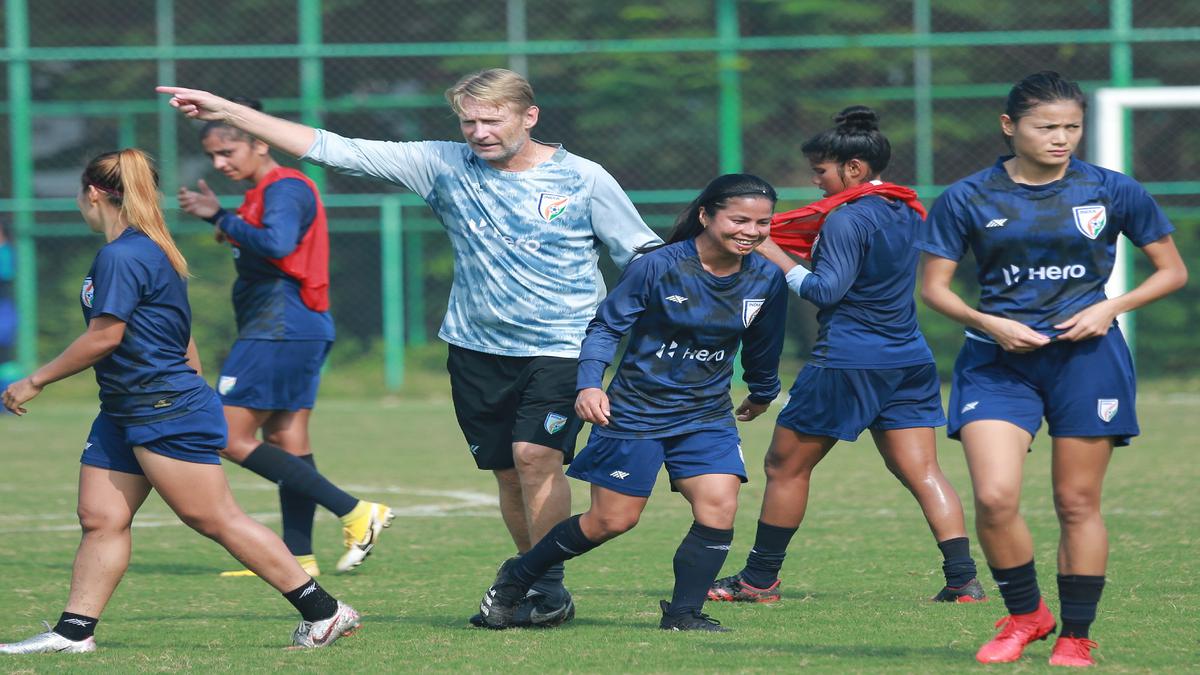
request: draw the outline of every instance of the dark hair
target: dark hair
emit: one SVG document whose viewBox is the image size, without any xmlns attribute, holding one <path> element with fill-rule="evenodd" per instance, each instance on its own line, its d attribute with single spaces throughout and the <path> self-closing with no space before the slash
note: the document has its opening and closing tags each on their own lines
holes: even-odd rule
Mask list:
<svg viewBox="0 0 1200 675">
<path fill-rule="evenodd" d="M 1010 91 L 1006 100 L 1005 113 L 1014 123 L 1026 115 L 1034 108 L 1041 104 L 1062 101 L 1075 101 L 1085 112 L 1087 103 L 1078 83 L 1067 80 L 1054 71 L 1045 70 L 1029 75 L 1015 84 Z"/>
<path fill-rule="evenodd" d="M 710 218 L 724 208 L 729 199 L 737 197 L 764 197 L 770 200 L 773 206 L 777 201 L 777 193 L 771 185 L 761 178 L 748 174 L 725 174 L 712 180 L 704 189 L 679 215 L 665 243 L 642 246 L 634 250 L 640 253 L 646 253 L 666 245 L 694 238 L 704 230 L 704 225 L 700 222 L 699 213 L 702 208 Z"/>
<path fill-rule="evenodd" d="M 220 130 L 236 139 L 252 143 L 259 139 L 243 130 L 218 120 L 213 120 L 205 123 L 201 129 L 199 137 L 202 142 L 212 132 Z M 237 96 L 229 97 L 229 101 L 246 106 L 258 111 L 263 111 L 262 103 L 256 99 Z"/>
<path fill-rule="evenodd" d="M 889 140 L 880 132 L 878 115 L 870 107 L 855 105 L 844 109 L 833 118 L 836 126 L 812 137 L 802 145 L 801 150 L 810 161 L 819 162 L 832 161 L 843 164 L 853 159 L 859 159 L 870 167 L 869 175 L 873 178 L 886 169 L 890 161 L 891 149 Z"/>
</svg>

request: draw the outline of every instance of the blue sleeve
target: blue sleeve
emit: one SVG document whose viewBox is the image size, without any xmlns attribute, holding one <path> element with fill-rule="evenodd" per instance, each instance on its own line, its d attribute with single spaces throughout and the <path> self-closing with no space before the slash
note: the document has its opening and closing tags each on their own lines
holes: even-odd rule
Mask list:
<svg viewBox="0 0 1200 675">
<path fill-rule="evenodd" d="M 149 282 L 150 274 L 148 269 L 128 251 L 110 245 L 101 249 L 95 261 L 92 280 L 94 289 L 90 316 L 94 318 L 101 315 L 108 315 L 127 323 L 138 305 Z"/>
<path fill-rule="evenodd" d="M 278 181 L 267 187 L 264 193 L 264 208 L 261 228 L 256 228 L 229 211 L 215 223 L 241 246 L 263 257 L 274 259 L 283 258 L 295 250 L 306 229 L 313 221 L 316 211 L 316 201 L 311 189 L 302 181 L 292 178 Z"/>
<path fill-rule="evenodd" d="M 783 346 L 787 304 L 787 291 L 782 275 L 775 273 L 770 294 L 742 337 L 743 348 L 741 359 L 743 367 L 743 378 L 749 389 L 749 399 L 757 404 L 768 403 L 777 397 L 781 390 L 778 369 Z"/>
<path fill-rule="evenodd" d="M 913 245 L 920 250 L 944 258 L 956 261 L 960 261 L 966 251 L 968 238 L 956 193 L 951 189 L 941 195 L 935 202 L 928 216 L 919 226 Z"/>
<path fill-rule="evenodd" d="M 840 301 L 858 276 L 869 243 L 865 229 L 850 218 L 834 212 L 822 228 L 819 244 L 820 252 L 815 258 L 812 274 L 806 275 L 798 293 L 801 297 L 822 308 L 836 304 Z"/>
<path fill-rule="evenodd" d="M 628 265 L 616 285 L 598 308 L 595 316 L 589 324 L 581 346 L 577 379 L 577 391 L 585 388 L 602 387 L 604 370 L 613 362 L 621 339 L 633 326 L 646 308 L 651 288 L 666 266 L 662 255 L 638 258 Z"/>
<path fill-rule="evenodd" d="M 1175 229 L 1161 208 L 1143 186 L 1132 179 L 1117 173 L 1117 183 L 1114 187 L 1114 210 L 1123 233 L 1139 248 L 1158 240 L 1174 231 Z"/>
</svg>

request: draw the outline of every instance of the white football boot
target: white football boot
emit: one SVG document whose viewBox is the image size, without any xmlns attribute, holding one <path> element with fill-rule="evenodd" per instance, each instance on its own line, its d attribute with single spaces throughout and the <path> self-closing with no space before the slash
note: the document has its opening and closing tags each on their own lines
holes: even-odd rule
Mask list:
<svg viewBox="0 0 1200 675">
<path fill-rule="evenodd" d="M 97 647 L 93 636 L 81 641 L 74 641 L 52 631 L 48 623 L 43 622 L 48 630 L 20 642 L 9 644 L 0 644 L 0 654 L 10 654 L 61 653 L 83 653 L 95 651 Z"/>
<path fill-rule="evenodd" d="M 348 636 L 354 633 L 361 625 L 359 613 L 351 607 L 337 600 L 337 610 L 330 618 L 313 622 L 301 621 L 295 630 L 293 636 L 293 643 L 296 647 L 305 648 L 314 648 L 325 647 L 331 644 L 341 637 Z"/>
</svg>

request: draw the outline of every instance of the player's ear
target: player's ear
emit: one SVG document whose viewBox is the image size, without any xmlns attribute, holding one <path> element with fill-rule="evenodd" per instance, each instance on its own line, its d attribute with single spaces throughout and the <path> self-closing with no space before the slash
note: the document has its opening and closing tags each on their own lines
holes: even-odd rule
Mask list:
<svg viewBox="0 0 1200 675">
<path fill-rule="evenodd" d="M 533 128 L 538 122 L 540 110 L 537 105 L 531 105 L 523 112 L 523 127 L 527 130 Z"/>
<path fill-rule="evenodd" d="M 1007 114 L 1002 113 L 999 117 L 1002 132 L 1005 136 L 1012 137 L 1015 135 L 1016 122 L 1010 118 Z"/>
</svg>

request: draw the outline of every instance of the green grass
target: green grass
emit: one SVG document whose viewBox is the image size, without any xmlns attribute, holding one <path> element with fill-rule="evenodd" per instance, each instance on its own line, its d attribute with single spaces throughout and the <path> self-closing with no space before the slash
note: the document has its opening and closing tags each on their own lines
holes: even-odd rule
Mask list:
<svg viewBox="0 0 1200 675">
<path fill-rule="evenodd" d="M 340 526 L 326 513 L 318 517 L 316 539 L 324 586 L 363 611 L 364 630 L 327 651 L 284 652 L 296 618 L 286 602 L 259 580 L 216 578 L 233 561 L 222 549 L 181 526 L 154 495 L 135 521 L 133 563 L 99 627 L 100 651 L 91 655 L 5 657 L 0 672 L 270 672 L 516 671 L 627 672 L 737 671 L 898 672 L 957 671 L 978 668 L 971 657 L 1003 612 L 998 597 L 984 606 L 934 606 L 924 600 L 941 586 L 940 557 L 913 500 L 886 471 L 869 441 L 839 446 L 816 472 L 808 519 L 794 540 L 783 575 L 784 602 L 773 606 L 708 605 L 707 610 L 736 631 L 722 635 L 670 634 L 657 630 L 657 601 L 670 595 L 672 553 L 691 520 L 684 502 L 661 481 L 637 529 L 568 565 L 568 583 L 578 602 L 578 619 L 560 630 L 489 632 L 465 624 L 498 565 L 513 550 L 494 505 L 495 487 L 491 475 L 474 469 L 456 425 L 443 377 L 414 375 L 429 384 L 401 397 L 365 400 L 325 396 L 314 417 L 314 441 L 320 466 L 328 476 L 364 497 L 386 501 L 402 512 L 369 561 L 353 575 L 330 574 L 340 550 Z M 1197 396 L 1175 388 L 1146 388 L 1139 403 L 1144 435 L 1130 448 L 1118 451 L 1108 475 L 1104 505 L 1112 543 L 1109 580 L 1094 631 L 1101 669 L 1118 673 L 1200 670 L 1198 563 L 1200 551 L 1200 474 L 1193 456 L 1200 438 Z M 0 417 L 0 448 L 7 468 L 0 480 L 0 640 L 16 640 L 41 630 L 39 620 L 55 620 L 65 600 L 78 531 L 73 517 L 79 451 L 95 410 L 83 375 L 34 401 L 26 418 Z M 1048 445 L 1043 435 L 1028 462 L 1023 508 L 1034 534 L 1043 592 L 1057 611 L 1054 566 L 1058 530 L 1050 498 Z M 725 571 L 737 570 L 752 540 L 763 483 L 760 465 L 774 414 L 741 427 L 752 481 L 743 488 L 737 538 Z M 226 468 L 242 507 L 276 527 L 278 506 L 273 486 L 236 467 Z M 943 442 L 941 464 L 970 507 L 970 490 L 959 445 Z M 991 671 L 1045 671 L 1050 642 L 1033 644 L 1019 663 Z M 576 512 L 587 506 L 585 486 L 573 481 Z"/>
</svg>

